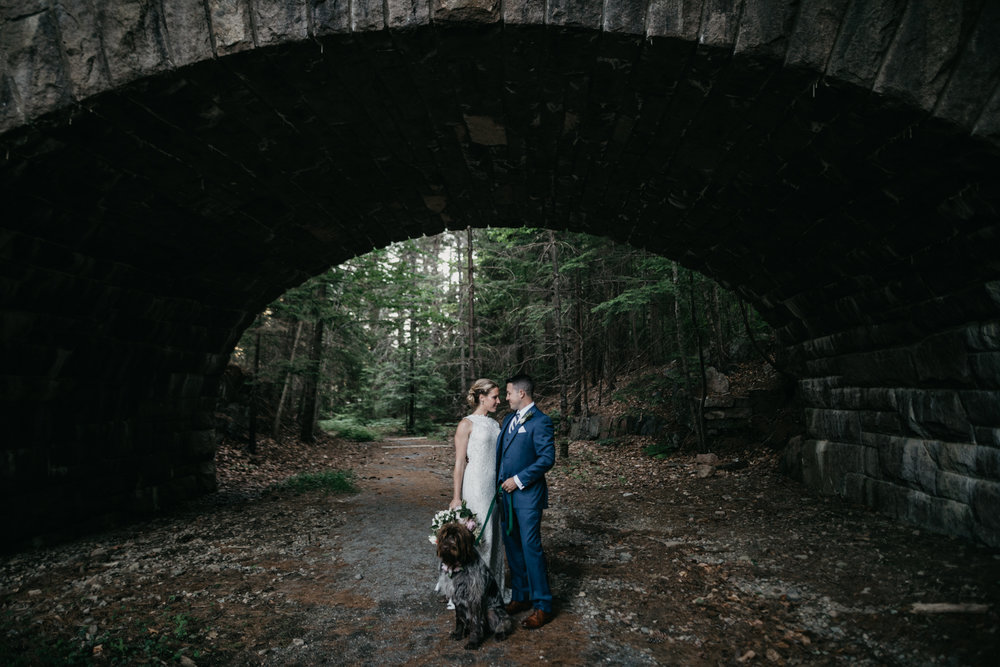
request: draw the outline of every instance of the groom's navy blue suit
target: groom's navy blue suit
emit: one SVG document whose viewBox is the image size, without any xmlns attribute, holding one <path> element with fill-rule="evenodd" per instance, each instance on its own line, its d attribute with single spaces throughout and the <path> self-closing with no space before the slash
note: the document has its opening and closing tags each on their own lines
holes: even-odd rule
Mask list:
<svg viewBox="0 0 1000 667">
<path fill-rule="evenodd" d="M 503 530 L 505 547 L 511 571 L 512 601 L 532 601 L 534 608 L 552 613 L 552 597 L 547 578 L 545 557 L 542 548 L 540 531 L 542 510 L 548 507 L 548 490 L 544 474 L 554 465 L 555 454 L 552 420 L 534 405 L 525 414 L 524 421 L 510 432 L 510 423 L 517 413 L 513 413 L 504 419 L 497 444 L 497 458 L 498 484 L 516 475 L 523 487 L 509 494 L 513 508 L 514 519 L 512 532 L 508 536 L 507 529 L 511 519 L 507 510 L 507 498 L 503 497 Z"/>
</svg>

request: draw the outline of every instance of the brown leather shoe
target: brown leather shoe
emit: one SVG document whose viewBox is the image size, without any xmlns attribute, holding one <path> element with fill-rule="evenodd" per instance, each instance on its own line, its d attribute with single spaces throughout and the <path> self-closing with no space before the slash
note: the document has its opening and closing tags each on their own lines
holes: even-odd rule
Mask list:
<svg viewBox="0 0 1000 667">
<path fill-rule="evenodd" d="M 505 606 L 506 612 L 511 615 L 526 611 L 532 608 L 532 603 L 528 601 L 512 601 Z"/>
<path fill-rule="evenodd" d="M 541 627 L 553 619 L 553 613 L 544 611 L 536 608 L 533 613 L 524 619 L 521 624 L 525 629 L 536 629 Z"/>
</svg>

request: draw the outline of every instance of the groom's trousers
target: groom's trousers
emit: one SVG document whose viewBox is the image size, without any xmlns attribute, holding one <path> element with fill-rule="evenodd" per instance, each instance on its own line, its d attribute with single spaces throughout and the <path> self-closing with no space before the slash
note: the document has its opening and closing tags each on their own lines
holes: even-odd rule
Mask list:
<svg viewBox="0 0 1000 667">
<path fill-rule="evenodd" d="M 541 542 L 541 526 L 542 510 L 534 508 L 521 508 L 513 507 L 514 519 L 512 532 L 507 535 L 507 524 L 509 517 L 504 518 L 503 530 L 505 547 L 511 574 L 511 601 L 523 601 L 530 600 L 535 608 L 551 613 L 552 609 L 552 597 L 547 578 L 547 565 Z"/>
</svg>

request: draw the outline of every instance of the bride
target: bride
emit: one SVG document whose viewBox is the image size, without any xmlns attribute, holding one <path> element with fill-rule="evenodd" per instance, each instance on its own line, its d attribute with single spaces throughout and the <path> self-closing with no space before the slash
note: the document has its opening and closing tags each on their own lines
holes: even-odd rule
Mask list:
<svg viewBox="0 0 1000 667">
<path fill-rule="evenodd" d="M 454 491 L 449 508 L 459 508 L 464 498 L 468 508 L 474 512 L 480 522 L 485 520 L 496 489 L 496 445 L 500 427 L 496 420 L 487 415 L 495 412 L 500 402 L 498 385 L 490 379 L 478 379 L 469 390 L 465 399 L 475 410 L 459 422 L 454 437 L 455 446 Z M 504 570 L 500 541 L 496 539 L 499 523 L 499 510 L 495 506 L 488 523 L 484 525 L 482 537 L 477 547 L 478 552 L 493 574 L 502 593 L 504 590 Z"/>
</svg>

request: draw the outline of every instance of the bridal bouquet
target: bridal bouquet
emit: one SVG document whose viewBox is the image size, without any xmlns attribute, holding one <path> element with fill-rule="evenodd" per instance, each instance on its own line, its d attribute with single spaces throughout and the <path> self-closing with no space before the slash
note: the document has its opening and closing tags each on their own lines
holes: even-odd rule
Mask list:
<svg viewBox="0 0 1000 667">
<path fill-rule="evenodd" d="M 479 533 L 479 522 L 475 513 L 466 507 L 466 502 L 463 500 L 460 508 L 443 510 L 436 513 L 432 519 L 429 537 L 429 541 L 433 544 L 437 543 L 436 535 L 439 529 L 445 524 L 455 522 L 463 524 L 477 537 Z"/>
</svg>

